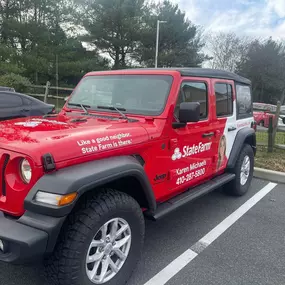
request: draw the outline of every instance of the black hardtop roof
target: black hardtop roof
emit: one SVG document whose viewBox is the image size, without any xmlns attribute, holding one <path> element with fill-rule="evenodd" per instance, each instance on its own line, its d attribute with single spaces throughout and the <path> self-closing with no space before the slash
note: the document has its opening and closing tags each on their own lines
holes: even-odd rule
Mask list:
<svg viewBox="0 0 285 285">
<path fill-rule="evenodd" d="M 232 72 L 227 71 L 223 70 L 207 68 L 187 68 L 185 67 L 181 68 L 177 67 L 179 68 L 139 68 L 136 70 L 162 70 L 160 71 L 167 70 L 172 70 L 180 72 L 181 76 L 201 77 L 205 77 L 221 79 L 232 80 L 243 84 L 250 85 L 251 85 L 251 81 L 248 79 Z"/>
<path fill-rule="evenodd" d="M 224 70 L 205 68 L 179 68 L 181 69 L 177 69 L 181 74 L 183 76 L 189 76 L 206 77 L 224 79 L 233 80 L 244 84 L 251 85 L 251 81 L 250 80 L 232 72 L 224 71 Z"/>
</svg>

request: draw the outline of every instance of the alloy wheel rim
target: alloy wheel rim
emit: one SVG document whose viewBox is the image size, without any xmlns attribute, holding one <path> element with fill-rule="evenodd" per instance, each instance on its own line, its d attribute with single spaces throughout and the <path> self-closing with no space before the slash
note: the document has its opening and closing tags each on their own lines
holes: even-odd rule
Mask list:
<svg viewBox="0 0 285 285">
<path fill-rule="evenodd" d="M 131 244 L 131 230 L 129 224 L 124 219 L 120 218 L 114 218 L 105 223 L 97 232 L 91 242 L 87 252 L 86 261 L 86 272 L 89 280 L 95 284 L 103 284 L 107 282 L 113 278 L 120 270 L 124 264 L 128 256 L 130 250 Z"/>
<path fill-rule="evenodd" d="M 240 182 L 242 186 L 245 185 L 249 177 L 250 173 L 250 160 L 249 156 L 246 155 L 243 160 L 241 168 L 240 178 Z"/>
</svg>

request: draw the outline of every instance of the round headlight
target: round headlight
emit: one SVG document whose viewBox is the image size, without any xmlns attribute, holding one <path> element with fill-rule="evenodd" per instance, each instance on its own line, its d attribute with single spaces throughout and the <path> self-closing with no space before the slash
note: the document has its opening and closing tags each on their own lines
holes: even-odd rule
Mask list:
<svg viewBox="0 0 285 285">
<path fill-rule="evenodd" d="M 23 180 L 25 183 L 29 183 L 31 179 L 32 175 L 32 171 L 30 163 L 27 161 L 29 160 L 23 159 L 20 164 L 20 166 L 21 176 Z"/>
</svg>

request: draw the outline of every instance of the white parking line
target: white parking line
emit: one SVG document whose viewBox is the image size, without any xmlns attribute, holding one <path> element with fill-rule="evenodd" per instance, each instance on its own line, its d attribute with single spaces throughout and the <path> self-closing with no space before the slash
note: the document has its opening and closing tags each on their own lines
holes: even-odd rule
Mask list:
<svg viewBox="0 0 285 285">
<path fill-rule="evenodd" d="M 231 214 L 207 234 L 203 237 L 195 244 L 191 248 L 187 249 L 184 253 L 179 256 L 163 269 L 147 282 L 143 285 L 162 285 L 166 283 L 174 276 L 180 271 L 196 257 L 200 253 L 215 240 L 230 227 L 240 218 L 265 196 L 273 190 L 277 185 L 276 183 L 272 183 L 270 182 L 263 188 Z"/>
</svg>

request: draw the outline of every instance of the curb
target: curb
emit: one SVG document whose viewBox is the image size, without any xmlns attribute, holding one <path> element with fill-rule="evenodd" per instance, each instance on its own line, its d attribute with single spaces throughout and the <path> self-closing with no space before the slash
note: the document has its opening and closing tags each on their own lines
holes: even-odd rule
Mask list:
<svg viewBox="0 0 285 285">
<path fill-rule="evenodd" d="M 281 183 L 285 184 L 285 173 L 283 172 L 274 171 L 266 169 L 260 168 L 255 167 L 254 170 L 253 176 L 256 178 L 260 178 L 261 179 L 266 180 L 277 183 Z"/>
</svg>

